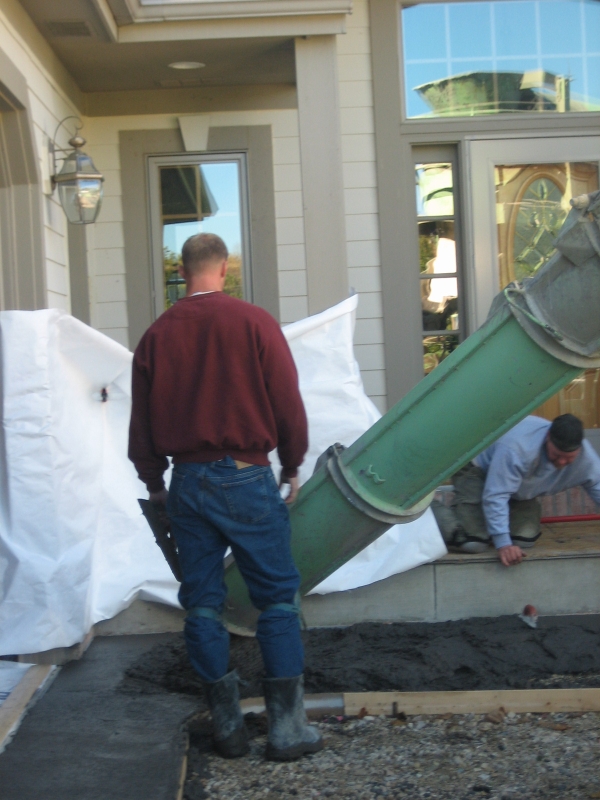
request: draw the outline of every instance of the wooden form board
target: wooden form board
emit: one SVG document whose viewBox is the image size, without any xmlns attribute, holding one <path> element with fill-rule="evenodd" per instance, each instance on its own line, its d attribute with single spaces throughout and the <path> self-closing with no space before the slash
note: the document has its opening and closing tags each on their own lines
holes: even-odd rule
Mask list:
<svg viewBox="0 0 600 800">
<path fill-rule="evenodd" d="M 305 696 L 305 709 L 309 717 L 318 718 L 325 714 L 343 714 L 347 716 L 358 716 L 364 708 L 367 714 L 376 716 L 383 714 L 389 716 L 402 712 L 407 715 L 465 714 L 469 713 L 484 714 L 502 708 L 507 712 L 524 713 L 575 712 L 600 711 L 600 689 L 596 688 L 551 689 L 429 692 L 372 692 L 333 694 L 314 694 Z M 243 713 L 261 713 L 265 711 L 264 698 L 259 697 L 245 699 L 241 703 Z"/>
<path fill-rule="evenodd" d="M 394 711 L 408 715 L 429 714 L 433 715 L 450 713 L 461 714 L 469 713 L 484 714 L 496 710 L 501 707 L 507 712 L 525 713 L 570 712 L 600 711 L 600 689 L 595 688 L 583 689 L 551 689 L 427 692 L 404 693 L 400 692 L 381 692 L 347 693 L 343 694 L 345 714 L 349 716 L 358 715 L 363 708 L 371 715 L 392 715 Z"/>
<path fill-rule="evenodd" d="M 19 682 L 0 707 L 0 753 L 2 751 L 18 727 L 23 716 L 36 692 L 46 680 L 55 667 L 51 665 L 34 665 L 27 670 Z"/>
<path fill-rule="evenodd" d="M 181 768 L 178 791 L 177 793 L 176 800 L 183 800 L 187 772 L 189 748 L 189 736 L 187 732 L 185 734 L 185 740 L 184 755 Z"/>
</svg>

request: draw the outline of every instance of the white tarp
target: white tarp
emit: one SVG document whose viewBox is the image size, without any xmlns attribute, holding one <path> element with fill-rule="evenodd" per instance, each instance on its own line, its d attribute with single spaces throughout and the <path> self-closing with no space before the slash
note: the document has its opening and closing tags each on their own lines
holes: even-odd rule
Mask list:
<svg viewBox="0 0 600 800">
<path fill-rule="evenodd" d="M 144 490 L 126 456 L 127 436 L 130 407 L 131 353 L 115 342 L 57 309 L 32 312 L 9 311 L 0 313 L 2 373 L 2 405 L 0 503 L 0 654 L 20 654 L 73 645 L 82 640 L 95 622 L 114 616 L 139 595 L 176 603 L 174 581 L 136 502 Z M 107 388 L 108 402 L 102 402 L 101 389 Z"/>
<path fill-rule="evenodd" d="M 137 498 L 147 496 L 126 456 L 130 398 L 131 353 L 112 340 L 59 310 L 0 312 L 2 407 L 0 448 L 0 655 L 35 652 L 79 643 L 95 622 L 114 616 L 137 597 L 176 605 L 177 586 L 138 507 Z M 302 391 L 310 423 L 311 448 L 301 472 L 301 481 L 310 477 L 316 457 L 336 440 L 348 445 L 381 415 L 364 393 L 352 348 L 356 296 L 327 311 L 284 328 L 299 370 Z M 446 551 L 430 511 L 414 524 L 397 526 L 323 582 L 315 591 L 330 592 L 364 585 L 441 556 Z M 102 388 L 106 388 L 108 400 L 102 403 Z"/>
</svg>

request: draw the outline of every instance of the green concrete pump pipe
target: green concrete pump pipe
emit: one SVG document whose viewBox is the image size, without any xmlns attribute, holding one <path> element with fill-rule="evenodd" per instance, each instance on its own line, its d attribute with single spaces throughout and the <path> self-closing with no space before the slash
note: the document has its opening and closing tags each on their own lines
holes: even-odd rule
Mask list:
<svg viewBox="0 0 600 800">
<path fill-rule="evenodd" d="M 306 482 L 291 510 L 293 555 L 301 575 L 301 595 L 306 593 L 396 523 L 412 521 L 426 510 L 438 485 L 587 368 L 600 367 L 600 191 L 571 201 L 573 206 L 556 240 L 557 252 L 533 277 L 511 285 L 495 299 L 487 321 L 348 449 L 329 448 L 327 462 Z M 235 562 L 226 569 L 228 596 L 223 619 L 231 630 L 249 633 L 254 629 L 257 616 Z"/>
</svg>

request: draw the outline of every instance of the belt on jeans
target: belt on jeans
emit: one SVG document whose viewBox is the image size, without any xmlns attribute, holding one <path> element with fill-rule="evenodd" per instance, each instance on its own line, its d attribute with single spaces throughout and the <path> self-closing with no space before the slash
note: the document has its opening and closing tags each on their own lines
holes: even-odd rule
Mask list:
<svg viewBox="0 0 600 800">
<path fill-rule="evenodd" d="M 237 460 L 234 460 L 235 465 L 237 469 L 241 469 L 249 467 L 254 465 L 249 463 Z"/>
</svg>

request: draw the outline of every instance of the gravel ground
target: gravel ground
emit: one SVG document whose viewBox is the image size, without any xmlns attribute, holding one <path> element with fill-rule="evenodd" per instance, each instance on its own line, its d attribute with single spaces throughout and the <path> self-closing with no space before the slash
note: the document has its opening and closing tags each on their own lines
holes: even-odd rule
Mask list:
<svg viewBox="0 0 600 800">
<path fill-rule="evenodd" d="M 600 714 L 504 714 L 500 711 L 489 715 L 420 716 L 396 719 L 368 716 L 361 719 L 330 718 L 318 724 L 327 745 L 322 752 L 290 764 L 264 762 L 265 722 L 260 716 L 249 721 L 252 738 L 250 755 L 233 761 L 221 759 L 210 752 L 210 727 L 205 713 L 191 726 L 187 781 L 184 796 L 185 800 L 256 800 L 267 797 L 307 800 L 318 797 L 331 797 L 352 800 L 375 798 L 450 800 L 474 800 L 479 797 L 494 800 L 580 800 L 600 797 Z"/>
<path fill-rule="evenodd" d="M 354 800 L 381 797 L 396 800 L 475 800 L 482 797 L 503 800 L 582 800 L 600 797 L 600 714 L 505 715 L 499 711 L 486 717 L 476 716 L 341 719 L 331 718 L 319 723 L 327 744 L 324 751 L 291 764 L 280 765 L 264 762 L 266 723 L 262 716 L 248 720 L 252 738 L 251 755 L 229 762 L 212 754 L 210 721 L 203 700 L 200 680 L 190 665 L 182 639 L 175 635 L 171 641 L 153 649 L 128 669 L 121 689 L 127 692 L 180 692 L 197 696 L 199 713 L 191 725 L 185 800 L 257 800 L 265 797 L 310 800 L 318 796 Z M 352 691 L 412 691 L 600 687 L 600 615 L 540 618 L 538 629 L 531 629 L 515 616 L 441 623 L 358 624 L 345 629 L 308 630 L 303 634 L 306 656 L 305 685 L 308 693 Z M 255 640 L 232 637 L 230 668 L 236 668 L 244 681 L 240 687 L 243 697 L 261 696 L 262 660 Z"/>
</svg>

